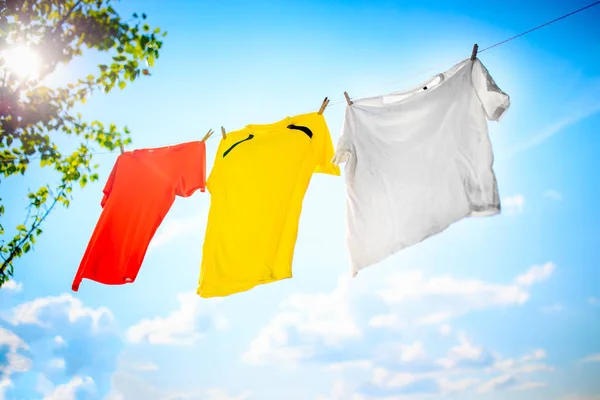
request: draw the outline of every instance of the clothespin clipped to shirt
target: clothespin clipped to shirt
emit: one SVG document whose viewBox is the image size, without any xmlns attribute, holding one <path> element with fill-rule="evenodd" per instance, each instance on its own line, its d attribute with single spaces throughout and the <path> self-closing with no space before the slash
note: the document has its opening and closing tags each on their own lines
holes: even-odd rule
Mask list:
<svg viewBox="0 0 600 400">
<path fill-rule="evenodd" d="M 120 149 L 120 153 L 123 154 L 124 152 L 124 146 L 121 144 L 119 145 Z"/>
<path fill-rule="evenodd" d="M 226 134 L 225 129 L 223 126 L 221 128 L 223 141 L 224 140 L 226 139 Z"/>
<path fill-rule="evenodd" d="M 326 96 L 318 112 L 319 116 L 320 115 L 322 114 L 329 103 L 329 101 L 327 97 Z"/>
<path fill-rule="evenodd" d="M 475 60 L 477 56 L 478 50 L 478 44 L 474 44 L 471 57 L 471 60 Z"/>
<path fill-rule="evenodd" d="M 202 139 L 201 141 L 204 142 L 209 138 L 210 138 L 213 133 L 214 133 L 212 129 L 209 129 L 209 130 Z"/>
<path fill-rule="evenodd" d="M 348 94 L 346 93 L 348 92 L 344 92 L 344 95 L 349 106 L 353 104 L 353 103 L 350 99 Z"/>
</svg>

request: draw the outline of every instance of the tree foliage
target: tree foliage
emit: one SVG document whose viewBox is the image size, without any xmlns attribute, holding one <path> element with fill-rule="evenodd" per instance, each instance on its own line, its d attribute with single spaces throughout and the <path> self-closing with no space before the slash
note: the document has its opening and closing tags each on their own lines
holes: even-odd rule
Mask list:
<svg viewBox="0 0 600 400">
<path fill-rule="evenodd" d="M 48 184 L 27 194 L 28 207 L 21 224 L 6 234 L 1 218 L 9 211 L 12 215 L 20 210 L 5 210 L 6 202 L 0 197 L 0 287 L 13 276 L 15 261 L 32 249 L 41 233 L 44 220 L 57 204 L 68 208 L 72 198 L 73 187 L 78 184 L 82 187 L 98 179 L 92 160 L 94 150 L 103 149 L 111 151 L 131 142 L 130 133 L 126 127 L 121 128 L 98 121 L 87 121 L 74 111 L 75 105 L 85 102 L 93 92 L 109 92 L 116 87 L 124 89 L 128 83 L 146 75 L 158 57 L 166 32 L 148 25 L 145 14 L 134 14 L 126 20 L 122 19 L 113 7 L 110 0 L 0 0 L 0 184 L 10 176 L 25 175 L 34 162 L 45 168 L 52 168 L 58 175 L 57 182 Z M 43 79 L 54 71 L 59 63 L 67 64 L 75 58 L 93 51 L 105 54 L 106 63 L 98 66 L 96 73 L 70 83 L 64 87 L 52 88 L 42 85 Z M 7 67 L 9 51 L 19 45 L 26 46 L 39 55 L 41 63 L 37 78 L 23 78 Z M 66 136 L 77 142 L 78 148 L 72 152 L 61 152 L 58 145 Z"/>
</svg>

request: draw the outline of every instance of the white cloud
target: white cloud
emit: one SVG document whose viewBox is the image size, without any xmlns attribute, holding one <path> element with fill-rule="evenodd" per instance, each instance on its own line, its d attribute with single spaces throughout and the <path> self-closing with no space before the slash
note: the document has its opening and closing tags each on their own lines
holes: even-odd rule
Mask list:
<svg viewBox="0 0 600 400">
<path fill-rule="evenodd" d="M 64 369 L 66 364 L 64 359 L 60 358 L 56 358 L 51 360 L 49 366 L 52 368 L 60 369 Z"/>
<path fill-rule="evenodd" d="M 405 362 L 410 362 L 423 360 L 427 358 L 427 352 L 425 352 L 425 348 L 423 347 L 423 343 L 419 342 L 414 342 L 409 345 L 400 345 L 400 361 Z"/>
<path fill-rule="evenodd" d="M 166 317 L 157 317 L 149 319 L 145 319 L 127 329 L 126 333 L 126 337 L 129 342 L 136 343 L 146 342 L 150 344 L 161 345 L 192 345 L 200 339 L 205 332 L 197 330 L 199 321 L 207 322 L 211 329 L 223 330 L 227 328 L 229 324 L 227 319 L 223 316 L 216 312 L 214 305 L 221 299 L 216 299 L 205 301 L 201 301 L 200 297 L 194 292 L 188 293 L 182 293 L 177 295 L 179 308 Z"/>
<path fill-rule="evenodd" d="M 161 247 L 170 242 L 179 236 L 199 232 L 206 226 L 208 212 L 205 210 L 186 217 L 174 218 L 169 218 L 165 219 L 157 231 L 149 245 L 148 251 Z"/>
<path fill-rule="evenodd" d="M 2 289 L 8 290 L 9 291 L 20 292 L 22 289 L 22 283 L 17 283 L 17 282 L 13 280 L 9 280 L 2 285 Z"/>
<path fill-rule="evenodd" d="M 527 272 L 523 274 L 518 276 L 515 280 L 516 283 L 523 286 L 530 286 L 536 282 L 544 280 L 550 277 L 556 268 L 555 264 L 548 262 L 541 266 L 536 265 L 531 267 Z"/>
<path fill-rule="evenodd" d="M 37 393 L 44 395 L 48 395 L 53 392 L 55 386 L 52 381 L 50 381 L 46 375 L 42 373 L 39 373 L 37 383 L 35 389 Z"/>
<path fill-rule="evenodd" d="M 5 393 L 7 389 L 15 387 L 11 381 L 8 377 L 4 377 L 0 379 L 0 400 L 9 400 L 5 398 Z"/>
<path fill-rule="evenodd" d="M 600 395 L 585 395 L 575 394 L 571 394 L 560 398 L 559 400 L 600 400 Z"/>
<path fill-rule="evenodd" d="M 55 336 L 53 340 L 56 345 L 60 347 L 60 346 L 64 346 L 66 343 L 66 342 L 62 336 L 58 335 L 56 336 Z"/>
<path fill-rule="evenodd" d="M 594 306 L 600 306 L 600 299 L 594 297 L 590 297 L 588 300 L 588 303 Z"/>
<path fill-rule="evenodd" d="M 514 303 L 518 304 L 523 303 L 528 299 L 528 294 L 518 287 L 513 285 L 504 285 L 492 284 L 469 278 L 465 279 L 455 278 L 449 275 L 427 277 L 423 271 L 414 270 L 401 272 L 391 276 L 387 281 L 387 288 L 378 291 L 379 296 L 388 303 L 394 304 L 399 303 L 417 301 L 429 296 L 465 297 L 471 303 L 484 305 L 501 305 Z"/>
<path fill-rule="evenodd" d="M 524 304 L 529 298 L 529 293 L 519 285 L 513 284 L 496 284 L 470 278 L 456 278 L 449 275 L 428 275 L 419 270 L 407 270 L 395 274 L 386 279 L 385 287 L 374 292 L 397 314 L 402 315 L 402 321 L 389 316 L 385 317 L 377 317 L 370 323 L 379 327 L 392 325 L 407 328 L 417 325 L 437 325 L 475 310 Z"/>
<path fill-rule="evenodd" d="M 0 365 L 0 400 L 4 399 L 6 390 L 14 387 L 10 376 L 15 373 L 24 373 L 30 371 L 33 365 L 33 361 L 30 359 L 16 352 L 12 348 L 5 355 L 4 365 Z"/>
<path fill-rule="evenodd" d="M 432 399 L 465 392 L 478 392 L 483 393 L 509 390 L 513 391 L 530 390 L 543 387 L 547 383 L 530 381 L 524 378 L 530 374 L 554 371 L 553 367 L 538 363 L 531 363 L 546 358 L 546 352 L 540 348 L 518 358 L 508 359 L 489 351 L 482 346 L 474 344 L 464 331 L 459 331 L 457 335 L 457 344 L 449 348 L 444 358 L 436 360 L 427 356 L 420 341 L 407 346 L 387 345 L 379 346 L 380 352 L 372 357 L 375 363 L 371 369 L 370 386 L 358 386 L 358 392 L 369 398 L 402 399 L 410 400 L 423 398 Z M 407 355 L 403 360 L 401 354 Z"/>
<path fill-rule="evenodd" d="M 396 364 L 419 364 L 428 359 L 428 356 L 423 344 L 421 341 L 414 341 L 410 344 L 386 343 L 378 346 L 373 355 L 373 360 L 376 362 L 392 362 Z"/>
<path fill-rule="evenodd" d="M 379 328 L 385 327 L 386 328 L 391 328 L 399 325 L 399 320 L 397 314 L 392 313 L 388 314 L 376 315 L 369 320 L 368 325 L 372 327 Z"/>
<path fill-rule="evenodd" d="M 82 318 L 91 318 L 94 329 L 98 329 L 101 322 L 112 322 L 114 318 L 110 310 L 105 307 L 100 307 L 96 309 L 85 307 L 81 301 L 66 293 L 59 296 L 44 297 L 35 299 L 17 306 L 12 311 L 12 315 L 7 318 L 13 325 L 28 324 L 34 324 L 42 326 L 48 326 L 48 322 L 40 320 L 40 316 L 44 310 L 56 307 L 66 308 L 69 321 L 72 323 Z"/>
<path fill-rule="evenodd" d="M 11 386 L 24 398 L 41 398 L 40 394 L 45 395 L 44 399 L 74 399 L 79 390 L 95 390 L 94 382 L 99 382 L 100 387 L 108 380 L 107 369 L 113 369 L 111 362 L 115 357 L 121 342 L 116 334 L 112 313 L 105 307 L 93 308 L 85 307 L 80 300 L 67 294 L 40 298 L 18 305 L 7 312 L 2 318 L 6 328 L 0 328 L 0 342 L 9 347 L 5 365 L 1 367 L 0 375 L 4 381 L 2 391 L 6 391 Z M 41 371 L 52 371 L 53 376 L 62 376 L 72 380 L 55 387 L 45 376 L 39 377 Z M 30 376 L 38 376 L 37 386 L 27 379 L 13 379 L 11 374 L 24 373 Z M 85 369 L 85 376 L 78 376 L 81 369 Z"/>
<path fill-rule="evenodd" d="M 5 346 L 9 347 L 10 352 L 17 352 L 18 349 L 28 350 L 27 344 L 18 336 L 15 333 L 0 326 L 0 347 Z"/>
<path fill-rule="evenodd" d="M 501 375 L 490 379 L 479 386 L 477 390 L 480 393 L 485 393 L 500 390 L 506 389 L 513 385 L 514 385 L 515 381 L 514 377 L 510 375 Z"/>
<path fill-rule="evenodd" d="M 326 369 L 333 371 L 341 371 L 353 368 L 362 369 L 372 369 L 373 365 L 372 361 L 368 360 L 357 360 L 353 361 L 334 362 L 327 365 Z"/>
<path fill-rule="evenodd" d="M 441 335 L 445 337 L 449 336 L 452 332 L 452 326 L 451 326 L 448 324 L 444 324 L 439 327 L 439 331 Z"/>
<path fill-rule="evenodd" d="M 518 194 L 513 196 L 503 198 L 501 203 L 504 214 L 509 215 L 515 215 L 523 212 L 524 204 L 525 204 L 525 200 L 524 195 Z"/>
<path fill-rule="evenodd" d="M 441 323 L 454 317 L 454 313 L 450 311 L 443 311 L 441 312 L 436 312 L 425 316 L 417 320 L 417 324 L 422 325 L 436 325 Z"/>
<path fill-rule="evenodd" d="M 56 386 L 51 392 L 44 396 L 43 400 L 77 400 L 77 394 L 80 390 L 84 390 L 91 391 L 95 389 L 95 384 L 92 378 L 86 377 L 75 376 L 67 383 Z"/>
<path fill-rule="evenodd" d="M 533 360 L 540 360 L 546 358 L 547 354 L 545 350 L 541 349 L 536 349 L 530 354 L 524 355 L 521 359 L 522 362 L 532 361 Z"/>
<path fill-rule="evenodd" d="M 446 369 L 456 368 L 460 368 L 465 366 L 480 365 L 484 366 L 493 362 L 493 357 L 481 346 L 474 345 L 469 339 L 465 332 L 462 331 L 458 333 L 457 337 L 459 344 L 451 348 L 448 352 L 445 358 L 437 360 L 436 363 Z"/>
<path fill-rule="evenodd" d="M 246 391 L 237 396 L 229 396 L 223 389 L 213 388 L 215 389 L 210 389 L 206 391 L 205 396 L 202 400 L 245 400 L 251 398 L 251 393 L 248 391 Z"/>
<path fill-rule="evenodd" d="M 364 397 L 354 392 L 353 388 L 349 383 L 342 379 L 335 379 L 332 386 L 331 393 L 328 395 L 322 395 L 317 397 L 316 400 L 364 400 Z"/>
<path fill-rule="evenodd" d="M 561 201 L 563 198 L 561 193 L 557 191 L 553 190 L 546 190 L 543 194 L 543 196 L 557 201 Z"/>
<path fill-rule="evenodd" d="M 514 369 L 515 374 L 516 373 L 525 374 L 529 374 L 539 372 L 550 372 L 555 370 L 555 368 L 547 365 L 538 363 L 539 364 L 528 364 L 520 366 Z"/>
<path fill-rule="evenodd" d="M 418 341 L 414 341 L 411 345 L 401 345 L 401 355 L 400 360 L 404 362 L 411 362 L 421 360 L 427 358 L 427 354 L 423 346 L 422 342 Z"/>
<path fill-rule="evenodd" d="M 219 388 L 215 388 L 193 391 L 194 392 L 164 391 L 160 390 L 148 382 L 135 375 L 118 371 L 112 375 L 112 385 L 110 393 L 103 400 L 203 400 L 247 400 L 252 398 L 251 392 L 245 391 L 237 395 L 230 395 L 225 391 Z"/>
<path fill-rule="evenodd" d="M 527 381 L 528 382 L 524 382 L 517 384 L 510 388 L 510 390 L 516 391 L 520 391 L 531 390 L 541 388 L 548 386 L 549 385 L 545 382 Z"/>
<path fill-rule="evenodd" d="M 304 294 L 294 294 L 288 297 L 280 306 L 283 310 L 274 316 L 270 322 L 263 328 L 252 342 L 249 349 L 242 357 L 245 362 L 253 364 L 264 364 L 272 362 L 287 362 L 292 363 L 313 357 L 317 350 L 317 345 L 338 346 L 343 340 L 360 338 L 363 334 L 355 322 L 351 312 L 349 290 L 349 278 L 345 276 L 339 279 L 337 288 L 332 293 Z M 294 344 L 291 335 L 298 338 Z"/>
<path fill-rule="evenodd" d="M 128 361 L 124 361 L 120 363 L 121 368 L 125 370 L 140 371 L 157 371 L 159 367 L 155 364 L 151 362 L 140 362 Z"/>
<path fill-rule="evenodd" d="M 557 313 L 562 311 L 566 308 L 565 307 L 563 304 L 559 303 L 555 303 L 555 304 L 548 306 L 546 306 L 542 307 L 542 312 L 545 313 L 549 314 L 552 313 Z"/>
<path fill-rule="evenodd" d="M 485 391 L 501 390 L 504 383 L 507 390 L 524 390 L 539 386 L 538 382 L 531 382 L 520 378 L 536 373 L 547 373 L 555 368 L 535 361 L 545 358 L 544 350 L 535 350 L 519 359 L 505 359 L 470 340 L 464 332 L 457 332 L 457 342 L 441 358 L 429 357 L 423 330 L 431 329 L 446 337 L 454 332 L 449 320 L 476 310 L 514 306 L 528 302 L 532 285 L 549 277 L 554 269 L 539 274 L 536 268 L 529 268 L 506 284 L 448 275 L 436 275 L 420 270 L 402 270 L 383 280 L 381 286 L 368 291 L 348 290 L 348 280 L 341 280 L 334 292 L 323 294 L 295 294 L 282 303 L 281 310 L 258 334 L 243 357 L 244 362 L 255 364 L 275 363 L 292 365 L 307 362 L 323 363 L 331 370 L 346 376 L 370 370 L 372 375 L 370 386 L 357 386 L 354 393 L 358 395 L 397 398 L 435 394 L 448 394 L 480 389 Z M 352 313 L 351 303 L 376 305 L 369 308 L 374 314 L 364 316 L 365 325 L 375 329 L 359 330 L 358 319 Z M 508 384 L 500 380 L 482 379 L 481 374 L 507 375 L 514 379 Z M 403 344 L 397 344 L 398 333 L 403 336 Z M 381 332 L 382 328 L 391 328 L 393 332 Z M 356 378 L 346 381 L 356 382 Z"/>
<path fill-rule="evenodd" d="M 33 361 L 17 352 L 20 350 L 28 350 L 29 346 L 18 336 L 15 333 L 0 326 L 0 350 L 4 347 L 8 347 L 8 351 L 4 356 L 4 363 L 0 363 L 0 400 L 4 399 L 6 390 L 14 386 L 11 380 L 11 375 L 15 373 L 23 373 L 29 371 L 33 365 Z"/>
<path fill-rule="evenodd" d="M 27 372 L 31 369 L 33 365 L 33 361 L 27 357 L 19 353 L 10 352 L 5 355 L 7 362 L 4 366 L 0 367 L 2 371 L 5 375 L 9 375 L 13 373 L 20 373 Z"/>
<path fill-rule="evenodd" d="M 480 381 L 480 379 L 474 378 L 468 378 L 452 381 L 444 377 L 437 380 L 440 387 L 440 391 L 445 395 L 463 392 L 468 391 L 474 388 Z"/>
<path fill-rule="evenodd" d="M 581 362 L 586 363 L 593 363 L 600 362 L 600 353 L 596 354 L 593 354 L 586 357 L 581 360 Z"/>
<path fill-rule="evenodd" d="M 538 349 L 517 359 L 503 358 L 502 359 L 498 358 L 491 367 L 485 369 L 487 373 L 500 372 L 506 375 L 517 376 L 530 374 L 540 372 L 551 372 L 555 370 L 555 368 L 546 364 L 531 361 L 538 361 L 546 358 L 546 352 L 542 349 Z"/>
</svg>

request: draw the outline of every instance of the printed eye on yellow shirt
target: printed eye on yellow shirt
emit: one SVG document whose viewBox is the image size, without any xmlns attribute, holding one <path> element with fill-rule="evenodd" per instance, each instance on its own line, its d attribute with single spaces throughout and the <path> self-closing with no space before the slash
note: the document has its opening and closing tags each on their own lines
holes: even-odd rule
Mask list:
<svg viewBox="0 0 600 400">
<path fill-rule="evenodd" d="M 323 116 L 315 112 L 287 118 L 273 124 L 249 125 L 240 130 L 227 133 L 226 138 L 221 140 L 207 184 L 211 199 L 197 293 L 203 298 L 224 296 L 248 290 L 258 285 L 292 277 L 292 263 L 303 199 L 313 173 L 317 172 L 340 176 L 340 168 L 332 163 L 333 146 L 328 127 Z"/>
</svg>

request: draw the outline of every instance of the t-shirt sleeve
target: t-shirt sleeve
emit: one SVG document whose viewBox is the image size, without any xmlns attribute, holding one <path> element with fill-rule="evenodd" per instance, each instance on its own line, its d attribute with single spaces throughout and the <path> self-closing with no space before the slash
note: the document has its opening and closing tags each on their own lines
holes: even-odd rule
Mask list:
<svg viewBox="0 0 600 400">
<path fill-rule="evenodd" d="M 117 171 L 119 167 L 119 161 L 121 158 L 121 156 L 119 156 L 116 161 L 108 178 L 104 188 L 103 191 L 103 197 L 101 201 L 101 207 L 104 208 L 113 189 L 114 184 L 116 177 Z"/>
<path fill-rule="evenodd" d="M 330 133 L 327 125 L 324 119 L 321 130 L 321 143 L 316 165 L 315 172 L 318 173 L 331 174 L 329 175 L 339 176 L 341 175 L 339 167 L 335 164 L 333 162 L 334 149 Z"/>
<path fill-rule="evenodd" d="M 205 191 L 206 183 L 206 151 L 205 142 L 199 141 L 187 143 L 184 153 L 177 156 L 177 162 L 180 163 L 180 179 L 176 194 L 183 197 L 188 197 L 198 190 Z"/>
<path fill-rule="evenodd" d="M 338 140 L 333 161 L 334 165 L 338 165 L 341 163 L 345 163 L 349 161 L 352 154 L 352 142 L 348 128 L 348 114 L 349 110 L 347 107 L 346 114 L 344 120 L 342 129 L 342 133 Z"/>
<path fill-rule="evenodd" d="M 497 85 L 487 69 L 478 58 L 473 63 L 472 77 L 472 81 L 474 89 L 485 112 L 487 119 L 491 121 L 499 121 L 509 107 L 510 105 L 510 97 L 500 89 Z"/>
</svg>

